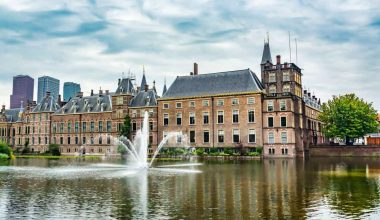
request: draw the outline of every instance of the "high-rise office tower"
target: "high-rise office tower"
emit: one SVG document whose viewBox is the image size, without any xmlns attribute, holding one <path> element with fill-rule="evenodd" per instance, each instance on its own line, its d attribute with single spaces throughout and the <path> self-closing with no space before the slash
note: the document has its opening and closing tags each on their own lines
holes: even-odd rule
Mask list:
<svg viewBox="0 0 380 220">
<path fill-rule="evenodd" d="M 10 108 L 19 108 L 21 105 L 21 100 L 23 104 L 23 108 L 24 107 L 26 106 L 28 102 L 32 102 L 33 100 L 34 84 L 34 79 L 31 77 L 27 75 L 18 75 L 13 77 L 13 88 L 12 93 L 10 96 Z"/>
<path fill-rule="evenodd" d="M 78 92 L 81 92 L 81 89 L 80 84 L 79 84 L 72 82 L 65 82 L 64 84 L 63 93 L 64 101 L 66 102 L 70 100 L 71 98 L 76 96 Z"/>
<path fill-rule="evenodd" d="M 49 91 L 51 96 L 55 98 L 53 100 L 57 101 L 59 93 L 59 86 L 60 82 L 59 80 L 49 76 L 38 77 L 38 87 L 37 102 L 39 103 L 45 96 L 47 91 Z"/>
</svg>

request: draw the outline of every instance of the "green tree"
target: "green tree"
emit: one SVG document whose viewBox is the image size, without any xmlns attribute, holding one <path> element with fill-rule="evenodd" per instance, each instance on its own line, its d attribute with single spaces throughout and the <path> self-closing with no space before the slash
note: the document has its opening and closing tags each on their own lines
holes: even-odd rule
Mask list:
<svg viewBox="0 0 380 220">
<path fill-rule="evenodd" d="M 358 98 L 355 94 L 348 94 L 340 96 L 333 96 L 333 99 L 322 105 L 322 112 L 319 116 L 319 118 L 323 123 L 323 130 L 324 134 L 328 137 L 337 137 L 345 139 L 347 145 L 351 144 L 350 140 L 354 138 L 361 137 L 369 133 L 376 131 L 377 125 L 376 119 L 377 113 L 375 109 L 373 108 L 371 103 L 367 103 L 362 99 Z"/>
<path fill-rule="evenodd" d="M 57 144 L 51 144 L 48 146 L 49 152 L 52 156 L 60 156 L 61 154 L 59 150 L 59 145 Z"/>
<path fill-rule="evenodd" d="M 121 125 L 120 134 L 122 136 L 124 136 L 128 138 L 130 137 L 131 127 L 131 120 L 129 115 L 126 115 L 124 119 L 124 122 L 122 126 Z"/>
<path fill-rule="evenodd" d="M 2 154 L 7 155 L 9 159 L 14 159 L 13 151 L 12 150 L 7 143 L 0 141 L 0 154 Z"/>
</svg>

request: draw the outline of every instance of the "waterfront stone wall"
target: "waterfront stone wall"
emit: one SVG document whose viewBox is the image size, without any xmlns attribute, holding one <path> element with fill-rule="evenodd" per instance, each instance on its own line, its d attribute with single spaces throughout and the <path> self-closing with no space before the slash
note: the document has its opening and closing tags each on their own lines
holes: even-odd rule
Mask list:
<svg viewBox="0 0 380 220">
<path fill-rule="evenodd" d="M 334 146 L 327 145 L 323 146 L 314 146 L 309 148 L 309 156 L 312 157 L 341 156 L 353 157 L 360 156 L 371 156 L 380 157 L 380 146 L 371 145 L 357 146 Z"/>
</svg>

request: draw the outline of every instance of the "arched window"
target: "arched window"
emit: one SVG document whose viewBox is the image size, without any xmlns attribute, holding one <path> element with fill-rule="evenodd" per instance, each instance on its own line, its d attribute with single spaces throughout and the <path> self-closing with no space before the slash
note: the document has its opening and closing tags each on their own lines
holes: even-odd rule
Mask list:
<svg viewBox="0 0 380 220">
<path fill-rule="evenodd" d="M 102 136 L 100 136 L 98 140 L 98 142 L 101 146 L 102 142 Z"/>
</svg>

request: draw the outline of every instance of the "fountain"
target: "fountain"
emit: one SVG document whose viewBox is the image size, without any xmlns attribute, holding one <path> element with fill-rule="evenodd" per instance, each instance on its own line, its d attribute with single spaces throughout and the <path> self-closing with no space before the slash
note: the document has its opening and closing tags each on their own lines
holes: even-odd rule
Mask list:
<svg viewBox="0 0 380 220">
<path fill-rule="evenodd" d="M 149 142 L 148 144 L 149 132 L 149 123 L 148 119 L 150 114 L 146 111 L 145 111 L 142 128 L 136 132 L 136 135 L 132 143 L 128 138 L 122 136 L 115 139 L 116 144 L 123 146 L 126 150 L 128 154 L 128 160 L 131 165 L 138 168 L 147 168 L 151 167 L 156 157 L 163 146 L 167 143 L 169 139 L 176 136 L 181 136 L 182 142 L 186 139 L 182 132 L 169 132 L 163 139 L 159 144 L 155 152 L 154 152 L 150 162 L 148 164 L 148 148 Z"/>
</svg>

